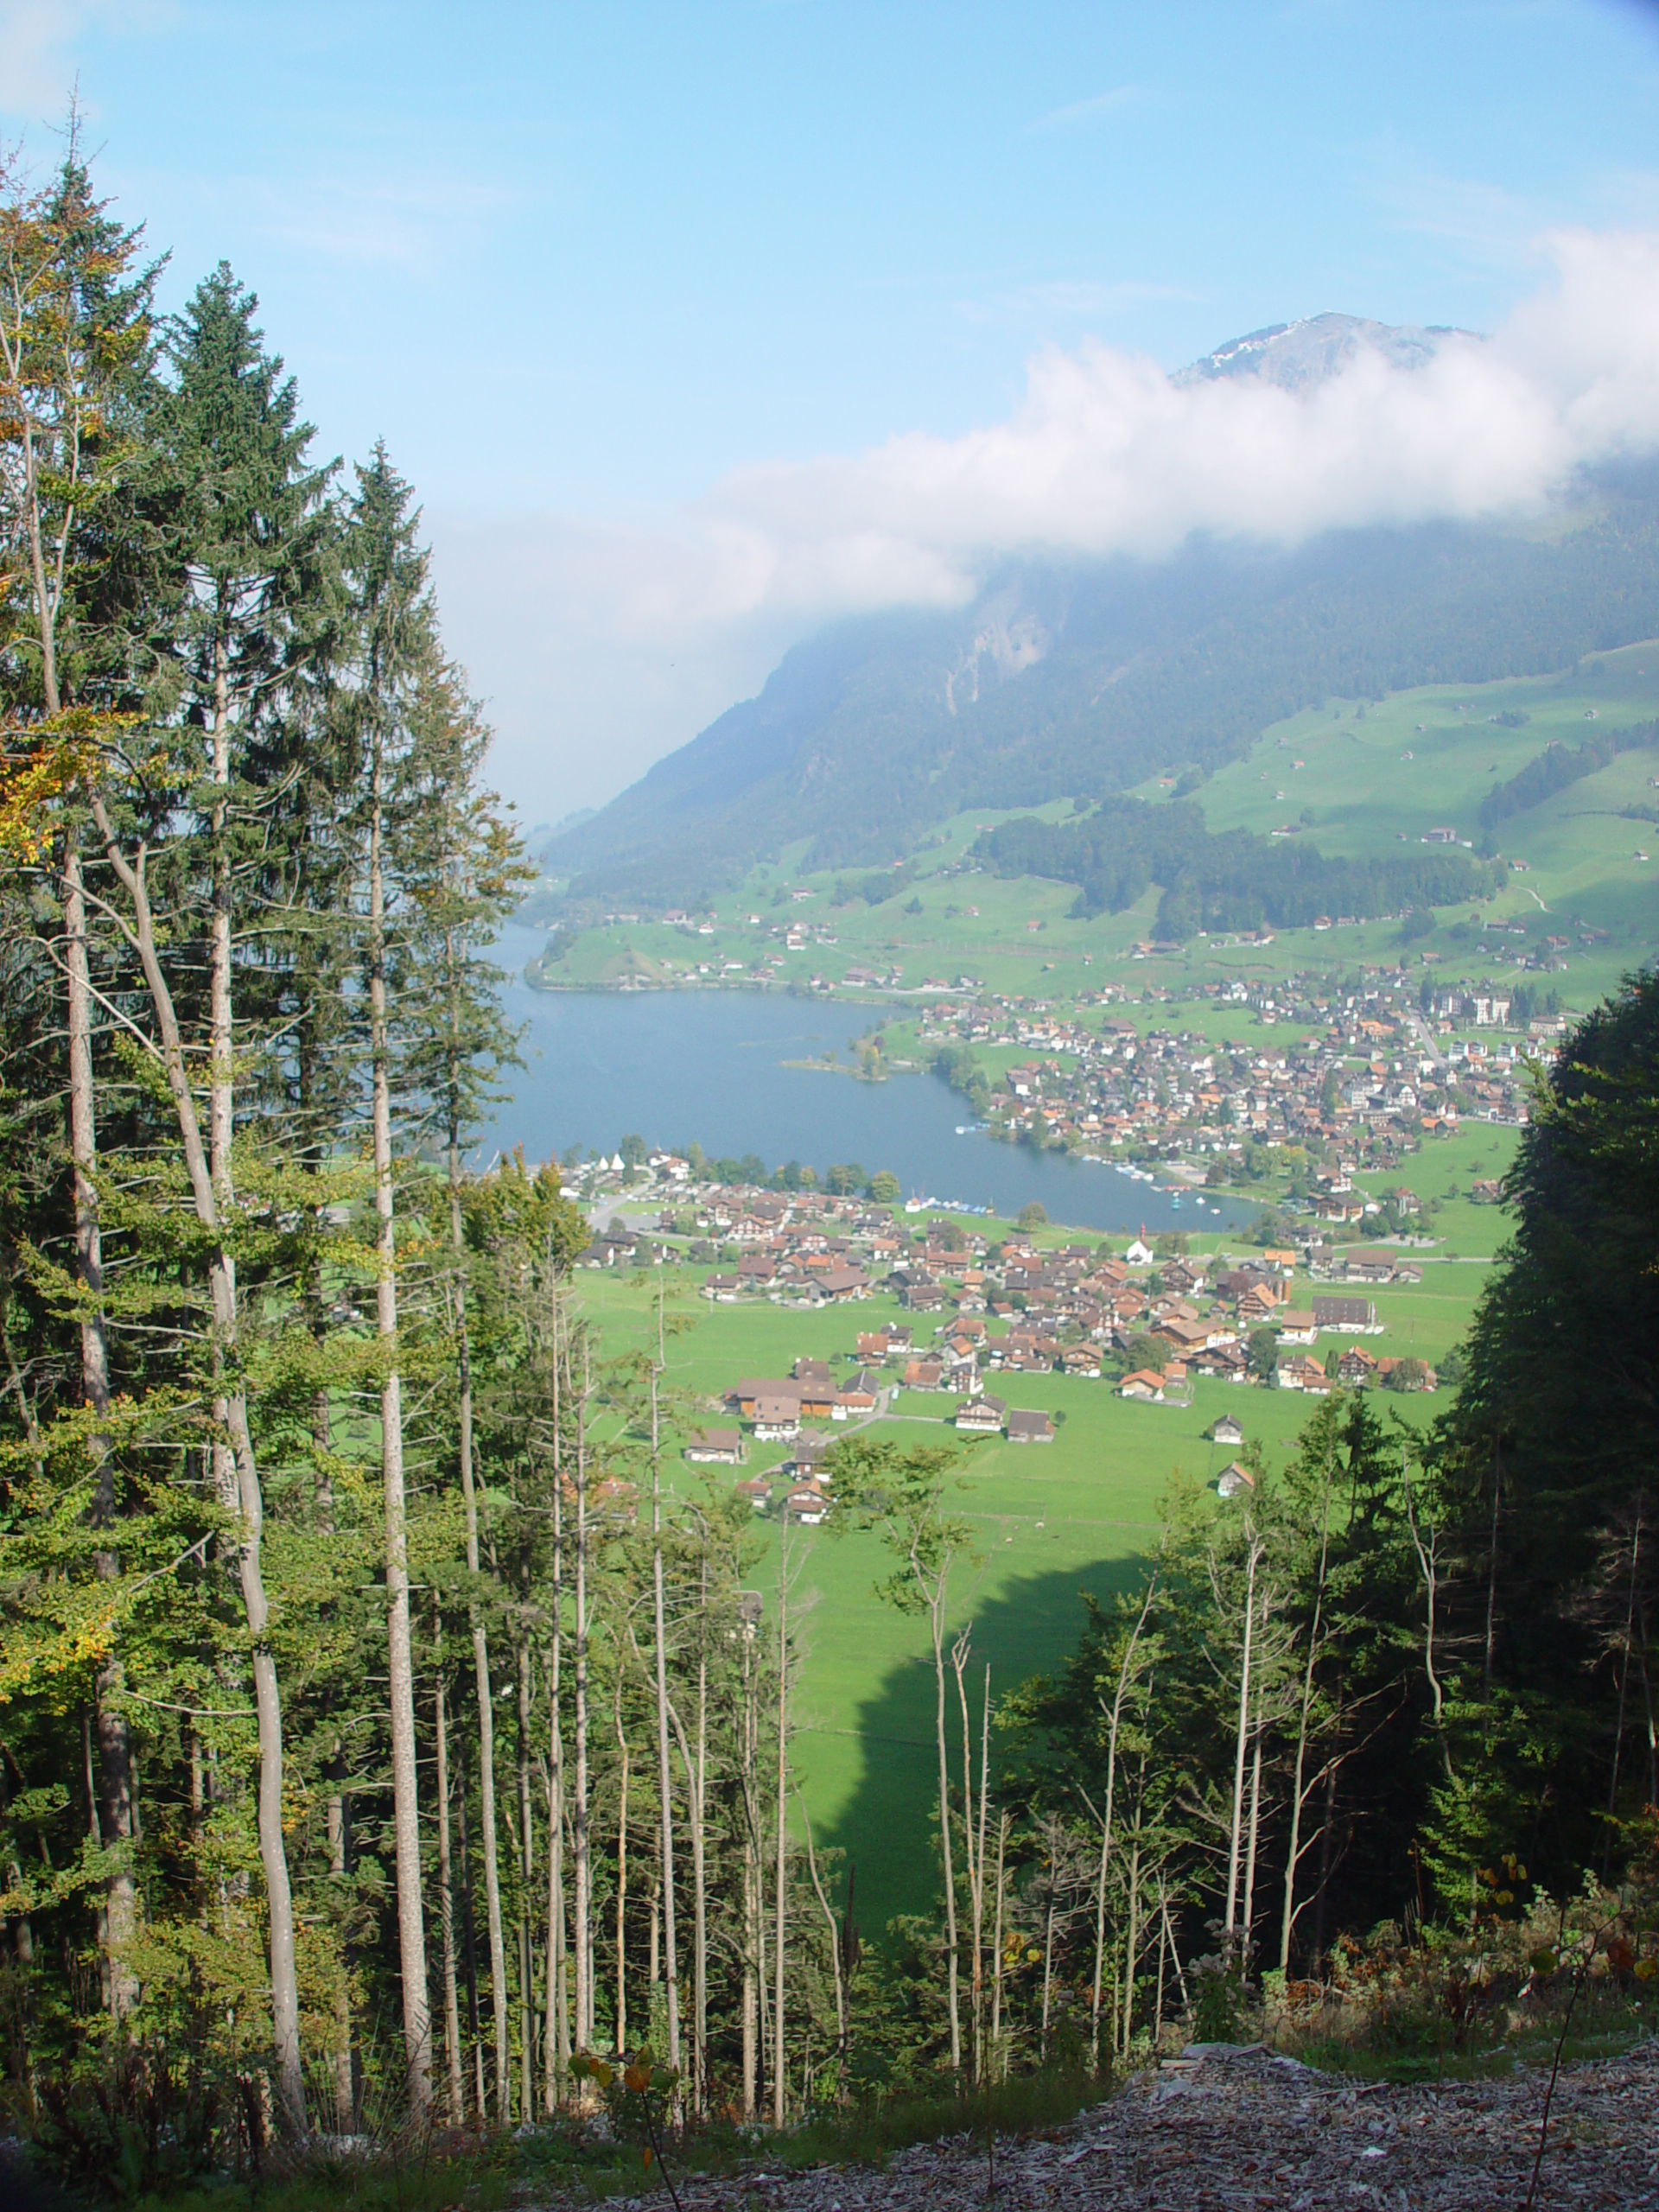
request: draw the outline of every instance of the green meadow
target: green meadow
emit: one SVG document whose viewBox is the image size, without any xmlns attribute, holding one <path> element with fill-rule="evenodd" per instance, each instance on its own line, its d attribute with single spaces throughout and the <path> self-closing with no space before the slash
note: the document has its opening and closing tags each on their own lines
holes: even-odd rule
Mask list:
<svg viewBox="0 0 1659 2212">
<path fill-rule="evenodd" d="M 1160 1500 L 1172 1484 L 1203 1489 L 1231 1457 L 1205 1433 L 1223 1411 L 1236 1415 L 1273 1465 L 1282 1465 L 1313 1404 L 1299 1395 L 1198 1382 L 1191 1406 L 1138 1405 L 1118 1399 L 1107 1382 L 1024 1375 L 990 1377 L 987 1387 L 1014 1407 L 1044 1408 L 1058 1424 L 1052 1444 L 963 1443 L 954 1502 L 971 1535 L 952 1586 L 952 1631 L 971 1626 L 974 1681 L 990 1665 L 993 1696 L 1062 1661 L 1082 1625 L 1084 1592 L 1107 1599 L 1157 1547 Z M 860 1916 L 868 1932 L 927 1901 L 933 1880 L 929 1814 L 933 1770 L 931 1675 L 925 1626 L 882 1603 L 875 1590 L 888 1565 L 873 1536 L 835 1534 L 832 1516 L 820 1528 L 789 1531 L 790 1598 L 804 1657 L 794 1764 L 817 1842 L 843 1849 L 856 1861 Z M 803 1355 L 842 1363 L 858 1332 L 899 1313 L 887 1297 L 817 1313 L 768 1305 L 709 1306 L 681 1274 L 669 1300 L 670 1317 L 690 1325 L 669 1338 L 670 1382 L 711 1419 L 722 1389 L 742 1375 L 783 1375 Z M 1463 1334 L 1485 1269 L 1471 1264 L 1430 1263 L 1422 1285 L 1376 1297 L 1386 1334 L 1362 1339 L 1370 1350 L 1438 1358 Z M 646 1343 L 653 1329 L 654 1274 L 582 1275 L 577 1294 L 608 1355 Z M 946 1421 L 955 1401 L 943 1395 L 902 1392 L 880 1432 L 905 1446 L 958 1442 Z M 761 1555 L 752 1577 L 774 1621 L 781 1534 L 773 1517 L 756 1517 Z M 694 1468 L 674 1458 L 670 1479 L 687 1497 L 740 1478 L 732 1470 Z M 1441 1395 L 1382 1398 L 1383 1411 L 1421 1424 L 1447 1401 Z M 785 1446 L 754 1446 L 742 1476 L 764 1471 L 788 1454 Z"/>
</svg>

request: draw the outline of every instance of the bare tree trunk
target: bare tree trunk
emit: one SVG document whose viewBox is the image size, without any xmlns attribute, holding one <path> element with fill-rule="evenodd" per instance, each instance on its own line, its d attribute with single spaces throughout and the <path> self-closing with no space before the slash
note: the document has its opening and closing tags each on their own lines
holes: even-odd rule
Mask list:
<svg viewBox="0 0 1659 2212">
<path fill-rule="evenodd" d="M 570 2054 L 569 2013 L 566 1986 L 565 1912 L 563 1865 L 564 1794 L 559 1695 L 559 1645 L 556 1628 L 549 1669 L 550 1726 L 548 1896 L 543 2038 L 543 2109 L 550 2116 L 556 2107 L 560 2082 L 568 2077 Z M 555 1617 L 558 1604 L 558 1509 L 556 1502 Z"/>
<path fill-rule="evenodd" d="M 82 861 L 76 831 L 72 826 L 66 836 L 62 873 L 67 992 L 69 1129 L 73 1189 L 76 1276 L 86 1301 L 79 1331 L 83 1402 L 99 1425 L 108 1418 L 111 1401 L 109 1348 L 103 1305 L 104 1280 L 99 1201 L 96 1184 L 97 1151 L 94 1073 L 92 1052 L 92 1001 Z M 113 1654 L 97 1676 L 96 1724 L 101 1825 L 107 1845 L 121 1853 L 105 1885 L 104 1916 L 111 2017 L 120 2024 L 137 2003 L 140 1989 L 130 1958 L 137 1928 L 137 1891 L 130 1854 L 134 1834 L 130 1726 L 118 1703 L 125 1683 L 121 1661 Z M 101 1529 L 111 1525 L 116 1508 L 108 1433 L 100 1428 L 87 1441 L 98 1470 L 92 1517 Z M 116 1581 L 121 1573 L 119 1555 L 112 1545 L 96 1550 L 93 1567 L 101 1580 Z"/>
<path fill-rule="evenodd" d="M 378 732 L 372 760 L 369 868 L 372 1146 L 377 1222 L 377 1326 L 388 1357 L 381 1392 L 382 1460 L 385 1513 L 389 1693 L 398 1944 L 407 2089 L 413 2113 L 424 2119 L 430 2104 L 430 2031 L 421 1878 L 417 1778 L 400 1372 L 397 1354 L 397 1304 L 386 973 L 386 919 L 384 855 L 384 765 Z"/>
<path fill-rule="evenodd" d="M 836 2020 L 837 2088 L 839 2101 L 844 2101 L 849 2042 L 848 1995 L 839 1926 L 825 1893 L 817 1871 L 810 1821 L 798 1786 L 797 1797 L 801 1809 L 810 1882 L 828 1927 Z"/>
<path fill-rule="evenodd" d="M 434 1712 L 438 1814 L 439 1891 L 448 2107 L 452 2124 L 460 2126 L 465 2115 L 453 1897 L 448 1737 L 442 1620 L 435 1623 L 435 1662 Z"/>
<path fill-rule="evenodd" d="M 991 2026 L 991 2039 L 994 2056 L 1000 2048 L 1001 2031 L 1001 2010 L 1003 1973 L 1003 1951 L 1006 1888 L 1006 1847 L 1010 1825 L 1010 1815 L 1006 1810 L 1000 1815 L 997 1845 L 993 1949 L 993 1986 Z"/>
<path fill-rule="evenodd" d="M 497 2118 L 505 2125 L 510 2095 L 505 1947 L 499 1881 L 493 1728 L 493 1700 L 486 1627 L 474 1594 L 468 1605 L 479 1727 L 480 1836 L 490 1962 Z M 475 1593 L 480 1572 L 469 1346 L 466 1319 L 464 1231 L 461 1203 L 458 1139 L 452 1130 L 449 1149 L 449 1183 L 452 1260 L 457 1305 L 458 1407 L 458 1449 L 465 1521 L 466 1560 L 470 1583 Z M 556 1361 L 554 1425 L 556 1456 L 557 1421 L 557 1372 Z"/>
<path fill-rule="evenodd" d="M 746 2123 L 753 2121 L 757 2107 L 757 2017 L 760 1982 L 760 1821 L 757 1793 L 758 1720 L 753 1646 L 746 1629 L 743 1652 L 741 1775 L 745 1815 L 742 1859 L 742 1967 L 741 2037 L 742 2113 Z"/>
<path fill-rule="evenodd" d="M 474 2113 L 481 2125 L 488 2113 L 478 1985 L 474 1908 L 464 1757 L 458 1779 L 457 1820 L 461 1871 L 462 1923 L 462 1949 L 467 1979 L 468 2031 L 473 2050 Z"/>
<path fill-rule="evenodd" d="M 578 2048 L 585 2051 L 592 2049 L 594 2028 L 591 1858 L 590 1854 L 588 1753 L 588 1618 L 587 1615 L 586 1429 L 588 1385 L 585 1372 L 583 1393 L 577 1408 L 575 1495 L 575 1524 L 574 1551 L 575 1607 L 574 1677 L 575 1790 L 572 1815 L 575 2036 Z"/>
<path fill-rule="evenodd" d="M 658 1287 L 658 1353 L 651 1375 L 651 1455 L 652 1492 L 652 1579 L 656 1721 L 658 1775 L 661 1872 L 665 1981 L 667 2058 L 670 2068 L 678 2071 L 681 2059 L 671 1769 L 669 1703 L 667 1688 L 665 1600 L 662 1511 L 658 1393 L 664 1367 L 661 1290 Z"/>
<path fill-rule="evenodd" d="M 133 920 L 117 923 L 140 963 L 160 1038 L 159 1053 L 175 1111 L 196 1218 L 213 1237 L 207 1270 L 217 1355 L 227 1386 L 214 1408 L 230 1439 L 233 1484 L 229 1502 L 239 1516 L 238 1576 L 252 1649 L 251 1666 L 259 1754 L 257 1832 L 267 1896 L 274 2050 L 279 2095 L 287 2127 L 298 2138 L 306 2133 L 293 1910 L 283 1826 L 283 1731 L 278 1678 L 268 1638 L 270 1611 L 262 1571 L 263 1498 L 239 1367 L 239 1317 L 235 1267 L 200 1132 L 172 993 L 162 969 L 149 897 L 145 848 L 130 861 L 121 848 L 99 793 L 90 799 L 106 857 L 132 905 Z"/>
<path fill-rule="evenodd" d="M 1230 1964 L 1236 1949 L 1239 1885 L 1245 1798 L 1245 1777 L 1248 1751 L 1256 1574 L 1263 1548 L 1253 1529 L 1249 1537 L 1246 1599 L 1235 1748 L 1235 1763 L 1230 1832 L 1224 1935 Z"/>
<path fill-rule="evenodd" d="M 527 1636 L 520 1636 L 516 1650 L 518 1703 L 518 1774 L 521 1841 L 520 1977 L 520 2108 L 527 2121 L 534 2107 L 533 2086 L 535 2063 L 534 1948 L 531 1917 L 535 1884 L 535 1846 L 531 1780 L 531 1655 Z"/>
<path fill-rule="evenodd" d="M 1331 1468 L 1327 1459 L 1322 1497 L 1319 1563 L 1299 1713 L 1297 1743 L 1290 1796 L 1290 1825 L 1287 1844 L 1278 1967 L 1281 1974 L 1288 1972 L 1291 1941 L 1295 1916 L 1295 1888 L 1301 1850 L 1300 1830 L 1308 1786 L 1306 1782 L 1306 1761 L 1316 1669 L 1322 1648 L 1321 1632 L 1328 1564 L 1329 1522 L 1332 1498 Z"/>
<path fill-rule="evenodd" d="M 786 2122 L 785 2012 L 788 1689 L 788 1561 L 790 1517 L 786 1503 L 781 1528 L 779 1593 L 779 1651 L 775 1890 L 772 2101 L 773 2126 L 781 2132 Z"/>
<path fill-rule="evenodd" d="M 1122 2057 L 1127 2060 L 1132 2042 L 1136 1970 L 1140 1938 L 1140 1881 L 1141 1804 L 1137 1801 L 1135 1824 L 1132 1830 L 1127 1891 L 1127 1923 L 1125 1933 L 1124 1969 L 1119 2047 Z M 1144 1761 L 1141 1778 L 1144 1789 Z"/>
<path fill-rule="evenodd" d="M 1112 1839 L 1117 1746 L 1122 1712 L 1135 1655 L 1150 1610 L 1158 1581 L 1155 1573 L 1148 1581 L 1141 1612 L 1120 1665 L 1113 1703 L 1109 1712 L 1108 1773 L 1103 1815 L 1101 1819 L 1102 1841 L 1096 1875 L 1094 1957 L 1090 2005 L 1091 2063 L 1098 2071 L 1100 2022 L 1103 2001 L 1107 1887 Z"/>
<path fill-rule="evenodd" d="M 706 1869 L 706 1802 L 708 1701 L 706 1635 L 707 1600 L 705 1559 L 702 1570 L 702 1604 L 700 1607 L 696 1735 L 692 1777 L 692 1827 L 694 1914 L 693 2111 L 699 2120 L 706 2113 L 708 2087 L 708 1935 Z"/>
<path fill-rule="evenodd" d="M 944 1660 L 943 1637 L 948 1570 L 940 1570 L 931 1584 L 925 1581 L 919 1564 L 912 1559 L 912 1571 L 928 1592 L 929 1612 L 936 1684 L 936 1734 L 940 1836 L 946 1931 L 947 1992 L 952 2073 L 961 2072 L 962 2050 L 959 1999 L 958 1931 L 949 1799 Z"/>
<path fill-rule="evenodd" d="M 1258 1685 L 1253 1725 L 1252 1773 L 1243 1887 L 1243 1955 L 1247 1962 L 1254 1952 L 1254 1897 L 1260 1822 L 1263 1746 L 1265 1731 L 1263 1700 Z M 1264 1593 L 1262 1630 L 1266 1636 L 1268 1607 Z"/>
<path fill-rule="evenodd" d="M 627 2050 L 626 1956 L 626 1910 L 627 1890 L 628 1800 L 631 1758 L 622 1719 L 622 1668 L 619 1656 L 614 1710 L 614 1722 L 619 1750 L 619 1794 L 615 1903 L 615 2050 L 620 2058 Z"/>
<path fill-rule="evenodd" d="M 980 1948 L 982 1913 L 982 1868 L 976 1859 L 976 1798 L 971 1731 L 965 1691 L 965 1667 L 970 1650 L 971 1623 L 952 1644 L 951 1661 L 957 1685 L 962 1734 L 963 1765 L 963 1840 L 964 1869 L 968 1885 L 970 1942 L 970 2024 L 972 2037 L 972 2074 L 976 2084 L 982 2079 L 982 2024 L 980 2016 L 981 1963 Z"/>
</svg>

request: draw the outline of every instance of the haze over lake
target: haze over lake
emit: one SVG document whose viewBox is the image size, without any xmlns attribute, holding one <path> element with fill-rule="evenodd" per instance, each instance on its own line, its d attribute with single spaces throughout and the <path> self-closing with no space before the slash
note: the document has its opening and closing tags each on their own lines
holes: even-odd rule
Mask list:
<svg viewBox="0 0 1659 2212">
<path fill-rule="evenodd" d="M 540 933 L 516 928 L 505 931 L 497 956 L 512 972 L 505 999 L 512 1019 L 526 1023 L 525 1062 L 484 1142 L 483 1154 L 521 1146 L 532 1161 L 580 1146 L 612 1151 L 628 1132 L 671 1148 L 698 1142 L 711 1157 L 758 1154 L 771 1170 L 792 1159 L 822 1172 L 832 1162 L 858 1161 L 869 1173 L 889 1169 L 911 1194 L 989 1208 L 1007 1217 L 1034 1199 L 1057 1221 L 1098 1230 L 1238 1225 L 1249 1210 L 1183 1194 L 1068 1156 L 958 1133 L 972 1118 L 967 1102 L 933 1075 L 899 1075 L 876 1084 L 785 1064 L 838 1050 L 869 1025 L 874 1007 L 742 991 L 543 993 L 527 987 L 521 969 L 543 942 Z"/>
</svg>

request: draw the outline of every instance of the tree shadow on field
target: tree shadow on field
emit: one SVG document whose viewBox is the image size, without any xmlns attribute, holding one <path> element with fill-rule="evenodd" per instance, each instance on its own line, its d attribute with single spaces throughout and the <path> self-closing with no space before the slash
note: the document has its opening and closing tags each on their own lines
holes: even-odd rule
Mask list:
<svg viewBox="0 0 1659 2212">
<path fill-rule="evenodd" d="M 935 1679 L 923 1624 L 918 1621 L 917 1654 L 888 1665 L 855 1707 L 859 1774 L 851 1796 L 839 1817 L 817 1829 L 816 1843 L 841 1849 L 856 1866 L 856 1916 L 866 1941 L 877 1936 L 894 1914 L 932 1910 L 940 1888 L 936 1826 L 938 1775 L 935 1736 Z M 1054 1673 L 1079 1640 L 1085 1619 L 1084 1592 L 1103 1602 L 1137 1583 L 1143 1562 L 1136 1557 L 1118 1557 L 1009 1579 L 994 1597 L 973 1596 L 974 1568 L 964 1563 L 953 1581 L 952 1637 L 971 1621 L 971 1655 L 966 1674 L 976 1767 L 985 1665 L 990 1663 L 993 1705 L 1032 1675 Z M 947 1666 L 947 1726 L 952 1789 L 959 1790 L 962 1773 L 962 1721 L 955 1681 Z M 994 1725 L 989 1754 L 995 1787 L 1002 1747 Z M 812 1733 L 807 1728 L 802 1747 L 804 1761 L 812 1760 Z"/>
</svg>

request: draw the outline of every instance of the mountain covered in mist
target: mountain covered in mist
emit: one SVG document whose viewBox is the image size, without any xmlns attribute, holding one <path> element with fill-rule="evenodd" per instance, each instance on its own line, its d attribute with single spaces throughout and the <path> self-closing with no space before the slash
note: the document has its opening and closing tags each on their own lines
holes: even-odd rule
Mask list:
<svg viewBox="0 0 1659 2212">
<path fill-rule="evenodd" d="M 931 826 L 967 807 L 1019 808 L 1063 797 L 1102 798 L 1158 772 L 1206 772 L 1243 748 L 1269 723 L 1329 696 L 1370 697 L 1427 682 L 1471 683 L 1559 670 L 1588 653 L 1659 633 L 1659 466 L 1603 473 L 1544 524 L 1432 524 L 1331 532 L 1293 550 L 1196 539 L 1167 561 L 1033 559 L 1006 563 L 960 611 L 892 611 L 837 622 L 787 652 L 757 696 L 735 705 L 596 814 L 552 839 L 545 860 L 574 906 L 625 898 L 643 906 L 691 904 L 790 842 L 808 838 L 807 868 L 882 862 L 911 849 Z M 1451 331 L 1401 329 L 1330 315 L 1253 334 L 1192 365 L 1184 379 L 1255 376 L 1295 391 L 1337 373 L 1363 346 L 1408 369 L 1423 365 Z"/>
</svg>

